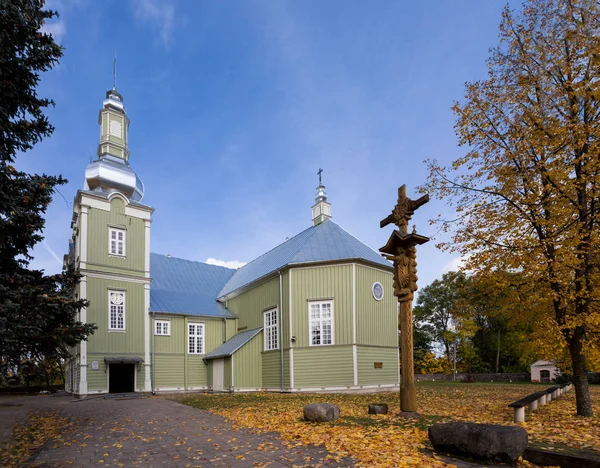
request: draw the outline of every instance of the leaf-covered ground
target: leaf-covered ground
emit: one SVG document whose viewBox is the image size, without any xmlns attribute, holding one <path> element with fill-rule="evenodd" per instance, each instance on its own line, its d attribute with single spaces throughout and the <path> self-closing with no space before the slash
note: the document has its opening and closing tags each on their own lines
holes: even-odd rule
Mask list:
<svg viewBox="0 0 600 468">
<path fill-rule="evenodd" d="M 419 411 L 424 417 L 420 419 L 405 419 L 394 416 L 399 410 L 398 393 L 362 394 L 244 394 L 200 395 L 180 397 L 180 401 L 191 406 L 209 410 L 227 418 L 237 425 L 267 432 L 276 431 L 289 441 L 299 441 L 305 444 L 324 444 L 328 450 L 343 456 L 352 456 L 363 466 L 448 466 L 434 455 L 427 437 L 427 428 L 433 423 L 457 420 L 512 425 L 513 411 L 506 405 L 544 387 L 528 384 L 498 384 L 422 383 L 417 385 Z M 575 394 L 573 389 L 558 399 L 532 413 L 526 412 L 526 422 L 519 424 L 528 431 L 530 443 L 543 447 L 586 449 L 600 452 L 600 417 L 584 418 L 575 416 Z M 302 421 L 302 406 L 312 402 L 328 402 L 340 405 L 342 417 L 334 423 L 316 424 Z M 391 409 L 388 415 L 367 415 L 368 403 L 387 403 Z M 600 387 L 591 387 L 592 399 L 596 414 L 600 413 Z"/>
<path fill-rule="evenodd" d="M 35 452 L 43 447 L 48 440 L 59 435 L 63 431 L 70 425 L 69 421 L 54 411 L 33 412 L 29 417 L 26 422 L 15 427 L 13 431 L 13 436 L 9 445 L 5 448 L 0 448 L 0 466 L 10 468 L 16 468 L 24 466 L 27 461 Z"/>
</svg>

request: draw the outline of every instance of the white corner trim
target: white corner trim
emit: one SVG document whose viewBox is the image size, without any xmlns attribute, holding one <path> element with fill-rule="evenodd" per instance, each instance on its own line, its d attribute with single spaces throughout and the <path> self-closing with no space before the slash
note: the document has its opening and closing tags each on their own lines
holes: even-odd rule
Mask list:
<svg viewBox="0 0 600 468">
<path fill-rule="evenodd" d="M 79 241 L 80 245 L 80 262 L 79 269 L 86 269 L 87 257 L 87 252 L 88 230 L 88 206 L 81 206 L 80 225 Z"/>
<path fill-rule="evenodd" d="M 289 338 L 290 342 L 289 347 L 289 366 L 290 378 L 289 376 L 290 387 L 294 387 L 294 351 L 293 344 L 291 340 L 293 335 L 292 312 L 292 268 L 288 272 L 289 276 L 288 281 L 288 296 L 289 302 L 288 312 L 289 318 Z"/>
<path fill-rule="evenodd" d="M 358 367 L 357 344 L 357 335 L 356 312 L 356 293 L 357 295 L 356 286 L 356 265 L 354 262 L 352 265 L 352 317 L 353 355 L 353 368 L 354 386 L 358 385 Z"/>
<path fill-rule="evenodd" d="M 144 337 L 145 363 L 151 363 L 150 350 L 150 310 L 149 312 L 150 304 L 150 284 L 144 284 L 144 324 L 145 330 Z M 144 391 L 149 392 L 151 391 L 151 366 L 147 364 L 145 366 L 145 370 Z"/>
<path fill-rule="evenodd" d="M 80 395 L 85 395 L 88 393 L 87 374 L 87 341 L 83 339 L 80 343 L 80 361 L 79 359 L 80 373 L 79 386 L 78 393 Z M 80 299 L 87 299 L 87 278 L 84 274 L 80 280 Z M 86 308 L 82 308 L 80 312 L 80 321 L 85 324 L 87 321 L 87 313 Z"/>
<path fill-rule="evenodd" d="M 150 232 L 151 234 L 150 228 L 150 224 L 151 224 L 150 220 L 145 220 L 144 222 L 145 230 L 144 228 L 145 240 L 145 277 L 150 279 Z"/>
</svg>

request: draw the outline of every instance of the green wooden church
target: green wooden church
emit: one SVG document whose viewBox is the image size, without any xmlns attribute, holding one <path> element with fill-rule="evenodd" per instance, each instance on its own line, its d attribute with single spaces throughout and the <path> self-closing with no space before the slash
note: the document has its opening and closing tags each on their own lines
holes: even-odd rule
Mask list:
<svg viewBox="0 0 600 468">
<path fill-rule="evenodd" d="M 319 182 L 310 227 L 237 270 L 151 253 L 150 238 L 153 208 L 142 203 L 145 187 L 131 167 L 128 140 L 129 122 L 121 95 L 114 88 L 107 92 L 99 116 L 101 135 L 96 159 L 86 167 L 84 188 L 76 193 L 72 223 L 72 235 L 65 261 L 79 268 L 82 276 L 77 293 L 91 303 L 81 314 L 80 321 L 97 324 L 98 330 L 74 349 L 67 365 L 66 390 L 81 397 L 102 393 L 204 391 L 312 391 L 391 387 L 399 385 L 397 309 L 390 263 L 333 222 L 324 186 Z"/>
</svg>

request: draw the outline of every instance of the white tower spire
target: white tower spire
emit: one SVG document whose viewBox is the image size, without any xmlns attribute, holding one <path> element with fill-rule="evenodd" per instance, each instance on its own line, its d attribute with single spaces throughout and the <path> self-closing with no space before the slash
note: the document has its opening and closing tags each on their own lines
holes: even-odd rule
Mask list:
<svg viewBox="0 0 600 468">
<path fill-rule="evenodd" d="M 315 198 L 315 204 L 312 208 L 312 212 L 313 226 L 316 226 L 321 223 L 326 219 L 331 217 L 331 206 L 329 202 L 327 202 L 327 195 L 325 189 L 325 187 L 322 183 L 322 175 L 323 169 L 320 168 L 317 172 L 319 179 L 319 184 L 317 188 L 317 192 Z"/>
</svg>

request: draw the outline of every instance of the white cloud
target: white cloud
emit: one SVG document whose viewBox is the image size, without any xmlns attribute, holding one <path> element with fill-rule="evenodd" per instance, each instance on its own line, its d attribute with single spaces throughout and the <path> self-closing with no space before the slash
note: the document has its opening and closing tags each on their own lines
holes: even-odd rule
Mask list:
<svg viewBox="0 0 600 468">
<path fill-rule="evenodd" d="M 61 19 L 57 19 L 49 22 L 47 20 L 40 29 L 41 32 L 52 35 L 54 39 L 57 43 L 61 43 L 63 38 L 66 33 L 66 25 L 65 21 Z"/>
<path fill-rule="evenodd" d="M 134 15 L 136 19 L 142 22 L 155 24 L 158 28 L 160 37 L 166 47 L 169 43 L 173 25 L 175 10 L 174 5 L 168 1 L 164 0 L 134 0 Z"/>
<path fill-rule="evenodd" d="M 458 257 L 454 257 L 451 261 L 446 264 L 442 270 L 442 274 L 447 273 L 451 271 L 458 271 L 460 267 L 464 267 L 465 259 L 459 256 Z"/>
<path fill-rule="evenodd" d="M 247 262 L 244 262 L 236 260 L 227 261 L 213 258 L 208 258 L 205 262 L 205 263 L 218 266 L 222 266 L 228 268 L 237 269 L 247 264 Z"/>
</svg>

